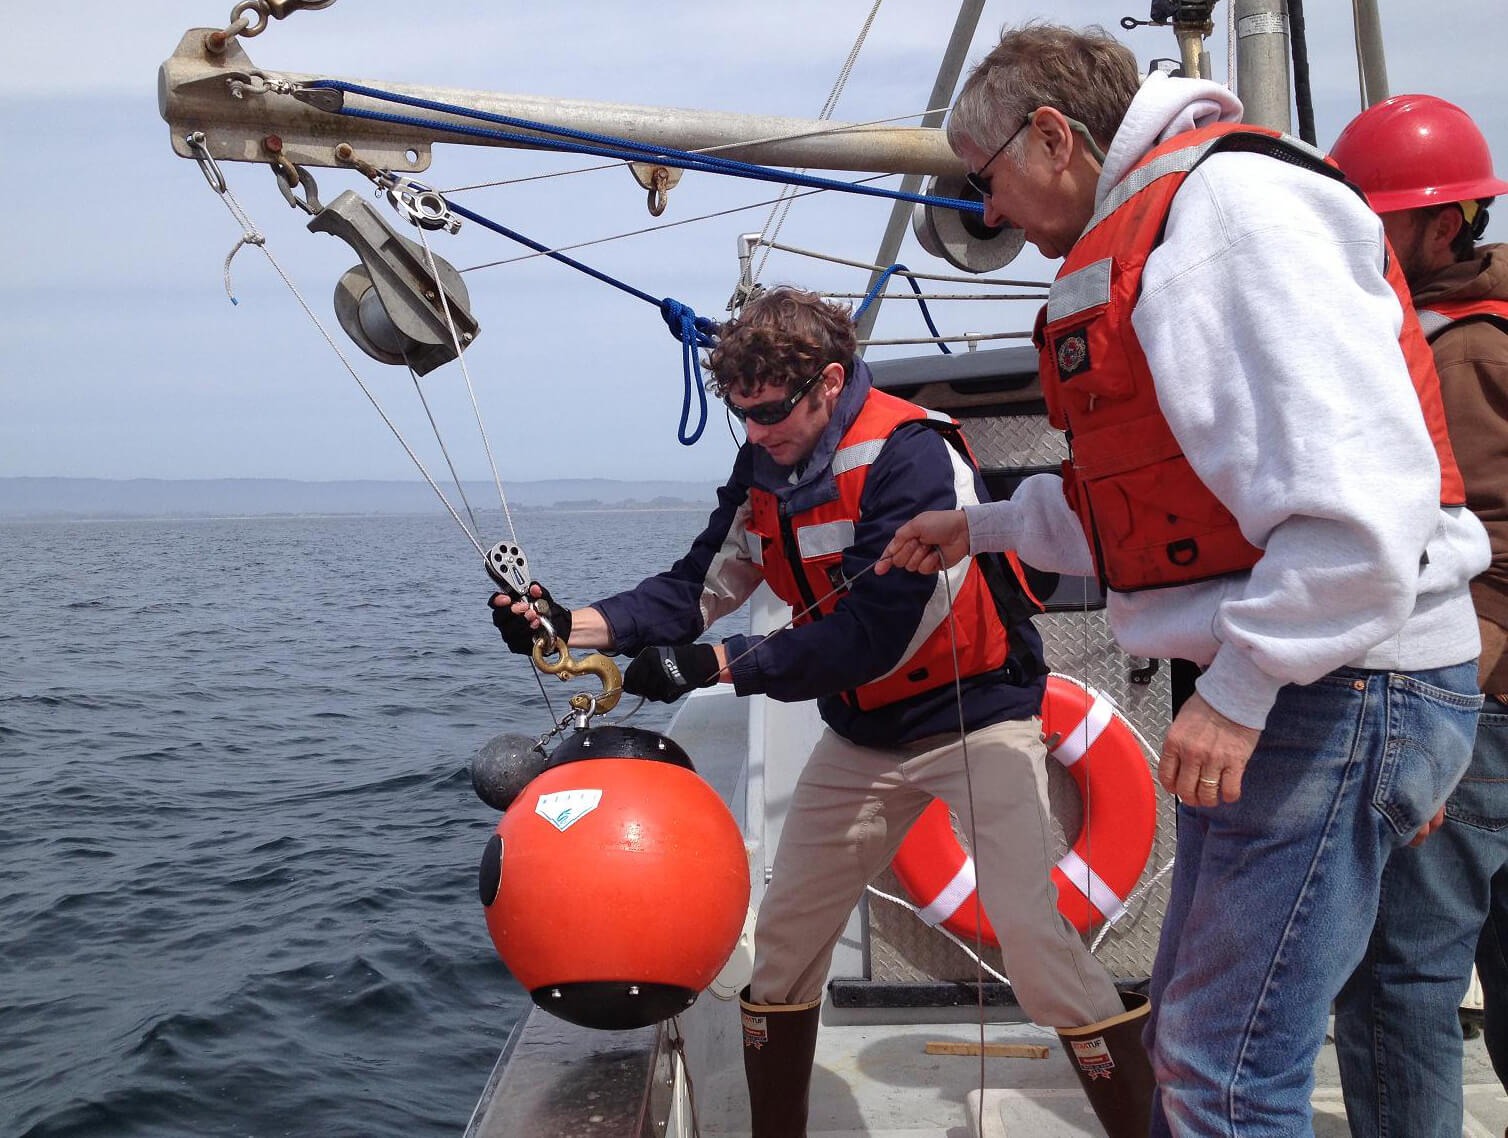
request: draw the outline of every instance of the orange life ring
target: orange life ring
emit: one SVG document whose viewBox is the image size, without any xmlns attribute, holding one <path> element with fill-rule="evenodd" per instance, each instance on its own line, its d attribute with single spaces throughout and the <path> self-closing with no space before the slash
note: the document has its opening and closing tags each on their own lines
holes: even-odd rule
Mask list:
<svg viewBox="0 0 1508 1138">
<path fill-rule="evenodd" d="M 1082 826 L 1070 849 L 1052 871 L 1060 912 L 1082 934 L 1107 919 L 1114 923 L 1124 912 L 1124 903 L 1148 863 L 1156 832 L 1156 793 L 1148 762 L 1134 731 L 1105 695 L 1056 673 L 1048 678 L 1042 713 L 1043 734 L 1051 756 L 1066 767 L 1078 787 L 1084 807 Z M 936 799 L 912 826 L 891 863 L 899 881 L 920 907 L 919 914 L 927 924 L 940 925 L 964 939 L 999 945 L 988 917 L 975 903 L 975 865 L 955 836 L 947 803 Z M 976 911 L 983 922 L 976 928 Z"/>
</svg>

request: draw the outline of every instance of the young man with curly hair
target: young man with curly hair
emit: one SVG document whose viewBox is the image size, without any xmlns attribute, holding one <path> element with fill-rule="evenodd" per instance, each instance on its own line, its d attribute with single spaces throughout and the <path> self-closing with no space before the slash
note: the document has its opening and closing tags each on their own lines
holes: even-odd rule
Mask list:
<svg viewBox="0 0 1508 1138">
<path fill-rule="evenodd" d="M 1111 980 L 1056 908 L 1045 754 L 1038 721 L 1046 674 L 1028 603 L 1007 562 L 995 554 L 966 560 L 945 573 L 876 575 L 868 571 L 903 521 L 925 510 L 956 509 L 985 499 L 983 484 L 953 421 L 876 390 L 856 348 L 849 312 L 808 293 L 781 287 L 758 296 L 722 329 L 710 360 L 714 388 L 748 432 L 706 527 L 684 559 L 629 591 L 568 612 L 556 606 L 555 631 L 573 646 L 636 654 L 624 677 L 625 691 L 667 702 L 717 681 L 783 701 L 815 700 L 826 726 L 795 787 L 758 916 L 753 977 L 743 999 L 744 1049 L 755 1138 L 804 1136 L 822 990 L 834 946 L 869 881 L 888 865 L 910 826 L 935 797 L 948 801 L 974 839 L 979 895 L 999 938 L 1014 993 L 1030 1018 L 1106 1055 L 1094 1104 L 1111 1135 L 1143 1135 L 1150 1110 L 1151 1074 L 1139 1041 L 1140 1009 L 1127 1009 Z M 794 628 L 771 636 L 732 635 L 716 645 L 696 642 L 716 619 L 738 608 L 762 581 L 793 608 Z M 494 619 L 515 651 L 527 651 L 538 622 L 527 605 L 494 598 Z"/>
</svg>

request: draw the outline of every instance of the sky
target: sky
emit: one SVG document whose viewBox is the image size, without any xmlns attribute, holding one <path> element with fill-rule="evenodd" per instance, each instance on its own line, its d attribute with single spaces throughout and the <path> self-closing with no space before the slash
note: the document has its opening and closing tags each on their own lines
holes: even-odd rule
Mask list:
<svg viewBox="0 0 1508 1138">
<path fill-rule="evenodd" d="M 260 251 L 243 248 L 231 266 L 238 306 L 226 299 L 222 264 L 242 232 L 193 163 L 176 157 L 156 104 L 156 71 L 190 27 L 225 27 L 229 0 L 156 0 L 146 5 L 63 0 L 11 6 L 0 51 L 0 138 L 6 139 L 13 191 L 0 227 L 0 477 L 416 479 L 411 461 Z M 344 338 L 330 311 L 334 282 L 357 258 L 340 240 L 307 232 L 262 165 L 225 164 L 227 181 L 276 256 L 421 460 L 438 474 L 448 453 L 464 478 L 489 478 L 489 445 L 503 479 L 594 477 L 716 479 L 726 473 L 735 444 L 716 409 L 701 442 L 687 449 L 675 440 L 682 388 L 681 350 L 651 306 L 540 257 L 464 273 L 481 334 L 466 356 L 478 414 L 455 363 L 422 380 L 444 442 L 438 444 L 406 370 L 372 362 Z M 260 69 L 582 99 L 817 118 L 874 0 L 765 0 L 758 4 L 487 1 L 340 0 L 327 10 L 296 13 L 242 44 Z M 455 195 L 456 202 L 555 247 L 770 201 L 778 186 L 687 173 L 660 219 L 647 216 L 643 192 L 622 168 L 537 179 L 597 163 L 580 157 L 441 145 L 424 179 L 441 188 L 511 182 Z M 1508 57 L 1508 20 L 1496 4 L 1381 0 L 1391 90 L 1435 92 L 1472 112 L 1508 175 L 1508 105 L 1491 61 Z M 737 235 L 766 227 L 769 205 L 579 249 L 574 255 L 654 296 L 670 296 L 720 319 L 737 278 Z M 842 92 L 834 118 L 862 122 L 921 113 L 953 22 L 953 6 L 930 0 L 884 0 Z M 1320 146 L 1327 148 L 1360 105 L 1348 3 L 1309 4 L 1310 54 Z M 865 262 L 874 259 L 890 203 L 829 192 L 797 201 L 781 228 L 781 242 Z M 1004 26 L 1037 16 L 1114 28 L 1143 63 L 1177 53 L 1169 30 L 1118 30 L 1121 15 L 1145 15 L 1143 0 L 1057 4 L 989 0 L 969 57 L 980 59 Z M 934 304 L 944 332 L 1026 330 L 1036 302 Z M 867 272 L 772 252 L 759 280 L 862 293 Z M 433 249 L 462 270 L 524 251 L 472 224 L 456 236 L 432 235 Z M 890 338 L 926 335 L 913 303 L 885 305 L 877 334 Z M 1000 275 L 1046 281 L 1056 269 L 1029 248 Z M 315 170 L 323 200 L 370 185 L 349 172 Z M 914 269 L 954 273 L 907 236 L 900 258 Z M 1215 78 L 1226 79 L 1225 0 L 1216 7 Z M 1508 240 L 1508 205 L 1486 239 Z M 872 349 L 870 359 L 932 348 Z"/>
</svg>

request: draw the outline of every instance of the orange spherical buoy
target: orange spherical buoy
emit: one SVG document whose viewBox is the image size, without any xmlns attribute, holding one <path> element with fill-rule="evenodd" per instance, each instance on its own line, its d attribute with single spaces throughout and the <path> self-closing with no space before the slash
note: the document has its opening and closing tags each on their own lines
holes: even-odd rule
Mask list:
<svg viewBox="0 0 1508 1138">
<path fill-rule="evenodd" d="M 625 1029 L 661 1021 L 689 1006 L 726 963 L 742 931 L 750 893 L 748 861 L 740 830 L 730 811 L 674 742 L 651 731 L 611 726 L 581 731 L 555 750 L 548 767 L 525 787 L 502 817 L 483 857 L 479 886 L 489 932 L 502 960 L 539 1006 L 568 1021 L 592 1028 Z"/>
</svg>

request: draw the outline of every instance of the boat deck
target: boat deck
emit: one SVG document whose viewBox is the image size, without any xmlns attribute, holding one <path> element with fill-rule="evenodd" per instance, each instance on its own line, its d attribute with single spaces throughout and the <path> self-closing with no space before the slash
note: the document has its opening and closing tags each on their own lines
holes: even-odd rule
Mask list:
<svg viewBox="0 0 1508 1138">
<path fill-rule="evenodd" d="M 927 1054 L 928 1041 L 979 1043 L 978 1015 L 973 1007 L 905 1012 L 842 1009 L 824 1005 L 811 1093 L 808 1138 L 869 1135 L 879 1138 L 1005 1138 L 1094 1138 L 1104 1135 L 1053 1032 L 1029 1023 L 1003 1022 L 1012 1011 L 997 1008 L 983 1035 L 987 1043 L 1036 1044 L 1048 1048 L 1046 1059 L 986 1057 L 981 1097 L 979 1056 Z M 741 1062 L 737 1005 L 704 994 L 685 1021 L 687 1047 L 701 1052 L 691 1059 L 699 1134 L 707 1138 L 748 1134 L 747 1099 Z M 748 726 L 745 709 L 721 692 L 688 700 L 672 730 L 695 755 L 704 775 L 740 810 L 749 772 L 743 766 Z M 1508 1102 L 1479 1037 L 1465 1043 L 1464 1081 L 1467 1112 L 1463 1133 L 1471 1138 L 1495 1138 L 1508 1132 Z M 1328 1039 L 1316 1065 L 1315 1138 L 1348 1137 L 1333 1044 Z M 895 1023 L 908 1015 L 928 1022 Z"/>
<path fill-rule="evenodd" d="M 980 1129 L 980 1064 L 978 1056 L 927 1055 L 926 1044 L 934 1040 L 978 1044 L 978 1023 L 904 1025 L 824 1025 L 820 1033 L 808 1129 L 809 1138 L 868 1135 L 878 1138 L 968 1138 L 977 1134 L 982 1138 L 1097 1138 L 1103 1134 L 1052 1031 L 1029 1024 L 988 1024 L 985 1033 L 987 1043 L 1040 1044 L 1050 1049 L 1047 1058 L 985 1058 L 984 1124 Z M 1508 1098 L 1494 1076 L 1479 1037 L 1466 1043 L 1465 1085 L 1467 1113 L 1463 1133 L 1470 1138 L 1498 1138 L 1508 1127 Z M 747 1134 L 742 1071 L 724 1068 L 716 1077 L 697 1083 L 696 1094 L 702 1136 Z M 1315 1138 L 1348 1138 L 1333 1047 L 1328 1041 L 1316 1067 Z"/>
</svg>

